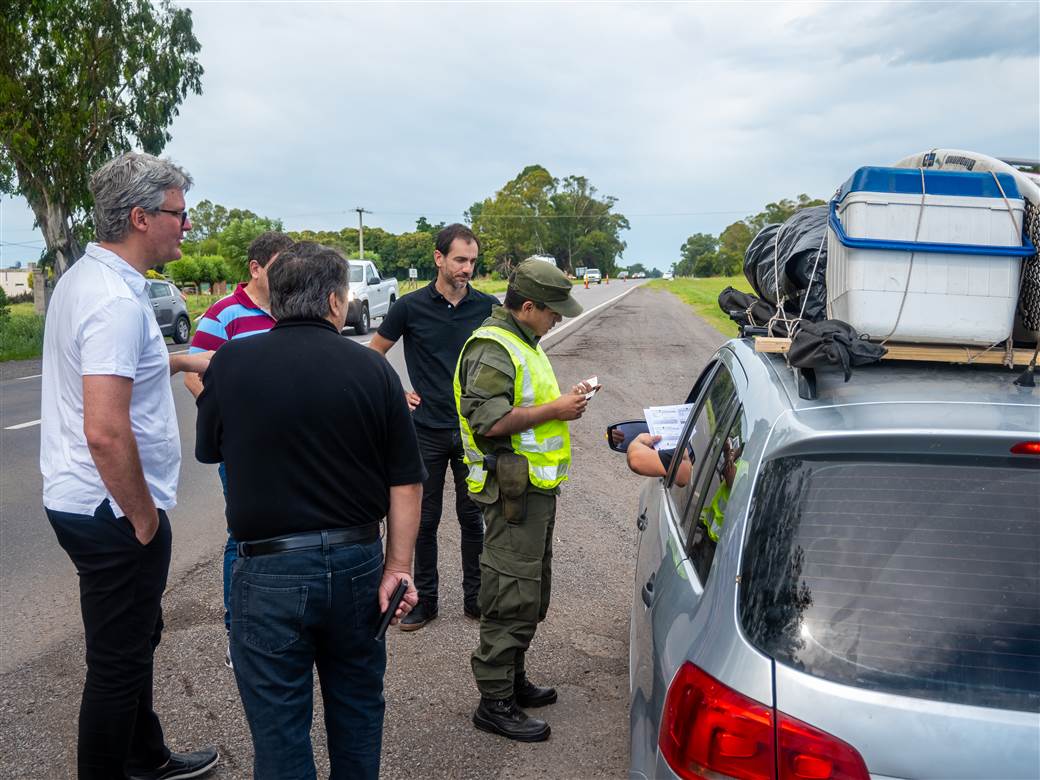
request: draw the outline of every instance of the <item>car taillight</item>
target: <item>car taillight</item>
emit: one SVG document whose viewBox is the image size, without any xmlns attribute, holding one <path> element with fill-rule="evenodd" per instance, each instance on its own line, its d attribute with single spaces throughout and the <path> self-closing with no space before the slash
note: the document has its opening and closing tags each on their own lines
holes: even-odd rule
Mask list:
<svg viewBox="0 0 1040 780">
<path fill-rule="evenodd" d="M 1026 441 L 1015 444 L 1011 449 L 1011 454 L 1040 455 L 1040 441 Z"/>
<path fill-rule="evenodd" d="M 723 776 L 745 780 L 772 780 L 775 775 L 774 734 L 772 709 L 730 689 L 688 662 L 680 668 L 667 693 L 660 729 L 659 746 L 672 771 L 685 780 Z"/>
<path fill-rule="evenodd" d="M 869 773 L 862 758 L 854 748 L 836 737 L 781 712 L 779 714 L 779 736 L 778 763 L 780 780 L 869 780 Z"/>
<path fill-rule="evenodd" d="M 775 780 L 779 767 L 779 780 L 869 780 L 869 774 L 862 758 L 853 747 L 825 732 L 783 713 L 779 712 L 779 745 L 775 743 L 774 710 L 729 688 L 687 661 L 680 669 L 667 692 L 659 734 L 660 751 L 674 773 L 685 780 L 722 780 L 727 777 L 742 780 Z"/>
</svg>

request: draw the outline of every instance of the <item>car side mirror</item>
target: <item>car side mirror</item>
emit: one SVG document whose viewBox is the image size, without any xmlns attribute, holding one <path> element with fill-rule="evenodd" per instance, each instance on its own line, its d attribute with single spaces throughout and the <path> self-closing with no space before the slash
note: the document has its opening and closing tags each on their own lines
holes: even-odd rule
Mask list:
<svg viewBox="0 0 1040 780">
<path fill-rule="evenodd" d="M 641 434 L 649 432 L 649 427 L 645 420 L 635 420 L 613 424 L 607 427 L 606 436 L 608 445 L 612 450 L 623 453 L 627 451 L 629 445 L 635 438 Z"/>
</svg>

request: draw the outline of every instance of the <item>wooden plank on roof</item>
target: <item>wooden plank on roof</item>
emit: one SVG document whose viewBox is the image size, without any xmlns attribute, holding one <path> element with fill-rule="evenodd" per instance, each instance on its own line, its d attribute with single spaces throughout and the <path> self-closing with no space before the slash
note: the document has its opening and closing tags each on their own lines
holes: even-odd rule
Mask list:
<svg viewBox="0 0 1040 780">
<path fill-rule="evenodd" d="M 1008 356 L 1003 346 L 987 349 L 974 346 L 890 343 L 885 345 L 888 351 L 883 360 L 917 361 L 964 364 L 1004 365 Z M 788 353 L 792 339 L 774 337 L 755 337 L 755 352 L 779 354 Z M 1027 366 L 1033 354 L 1033 349 L 1013 349 L 1012 354 L 1014 365 Z"/>
</svg>

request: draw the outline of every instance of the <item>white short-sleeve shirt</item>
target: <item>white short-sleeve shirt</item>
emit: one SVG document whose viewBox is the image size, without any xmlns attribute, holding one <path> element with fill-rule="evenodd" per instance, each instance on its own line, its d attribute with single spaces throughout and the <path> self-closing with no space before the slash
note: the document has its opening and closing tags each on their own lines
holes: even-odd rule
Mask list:
<svg viewBox="0 0 1040 780">
<path fill-rule="evenodd" d="M 130 416 L 145 479 L 157 508 L 167 510 L 175 505 L 181 456 L 179 432 L 170 381 L 169 354 L 148 297 L 145 277 L 114 253 L 91 242 L 82 257 L 58 281 L 47 312 L 43 350 L 40 465 L 43 476 L 43 504 L 50 510 L 91 515 L 107 497 L 117 517 L 123 513 L 102 482 L 84 436 L 82 377 L 86 375 L 114 375 L 133 379 Z"/>
</svg>

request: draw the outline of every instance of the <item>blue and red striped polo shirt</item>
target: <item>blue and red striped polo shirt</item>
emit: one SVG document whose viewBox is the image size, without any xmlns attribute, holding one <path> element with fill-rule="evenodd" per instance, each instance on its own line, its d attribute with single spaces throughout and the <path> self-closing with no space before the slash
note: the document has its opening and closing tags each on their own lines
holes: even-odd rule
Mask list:
<svg viewBox="0 0 1040 780">
<path fill-rule="evenodd" d="M 190 353 L 215 350 L 228 341 L 251 336 L 268 331 L 276 324 L 276 320 L 267 312 L 257 306 L 246 292 L 244 283 L 239 283 L 233 293 L 214 303 L 200 319 L 189 349 Z"/>
</svg>

